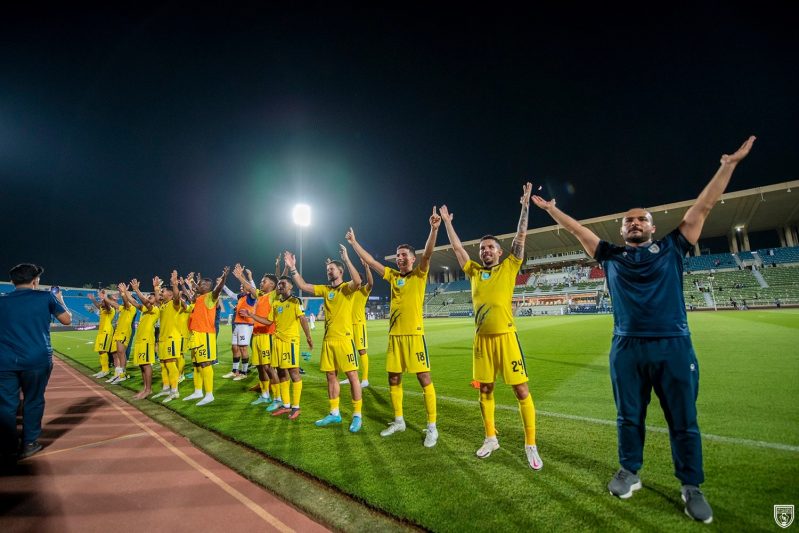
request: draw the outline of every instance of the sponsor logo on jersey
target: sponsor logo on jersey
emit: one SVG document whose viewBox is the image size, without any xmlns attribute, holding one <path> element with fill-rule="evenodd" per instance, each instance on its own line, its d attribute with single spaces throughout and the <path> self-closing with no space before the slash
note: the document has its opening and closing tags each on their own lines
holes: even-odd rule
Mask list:
<svg viewBox="0 0 799 533">
<path fill-rule="evenodd" d="M 648 251 L 654 254 L 655 254 L 659 253 L 660 249 L 660 247 L 656 244 L 652 244 L 648 249 Z"/>
</svg>

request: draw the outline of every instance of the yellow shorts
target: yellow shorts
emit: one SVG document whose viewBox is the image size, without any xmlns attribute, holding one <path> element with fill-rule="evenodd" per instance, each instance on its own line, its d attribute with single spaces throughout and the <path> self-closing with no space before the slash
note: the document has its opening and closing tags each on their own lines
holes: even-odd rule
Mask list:
<svg viewBox="0 0 799 533">
<path fill-rule="evenodd" d="M 508 385 L 517 385 L 528 381 L 525 361 L 516 332 L 503 333 L 505 334 L 487 335 L 475 335 L 473 346 L 473 379 L 482 383 L 495 383 L 497 372 L 502 371 L 503 381 Z"/>
<path fill-rule="evenodd" d="M 368 343 L 366 323 L 360 324 L 353 324 L 353 333 L 355 341 L 355 346 L 358 351 L 368 349 Z"/>
<path fill-rule="evenodd" d="M 133 354 L 133 360 L 136 365 L 152 365 L 155 361 L 155 346 L 154 342 L 144 341 L 134 343 Z"/>
<path fill-rule="evenodd" d="M 113 336 L 113 332 L 99 332 L 96 337 L 94 347 L 94 351 L 99 353 L 108 352 L 113 350 L 113 345 L 112 340 Z"/>
<path fill-rule="evenodd" d="M 158 347 L 158 355 L 160 360 L 164 361 L 178 358 L 182 356 L 183 340 L 181 336 L 168 336 L 159 340 Z"/>
<path fill-rule="evenodd" d="M 296 338 L 289 340 L 283 340 L 276 336 L 273 338 L 273 354 L 277 355 L 279 359 L 279 368 L 286 369 L 299 367 L 300 353 L 300 339 Z"/>
<path fill-rule="evenodd" d="M 322 348 L 320 366 L 320 370 L 324 372 L 330 372 L 339 371 L 346 372 L 358 370 L 358 352 L 352 339 L 345 339 L 324 341 Z"/>
<path fill-rule="evenodd" d="M 216 334 L 193 331 L 189 346 L 192 356 L 193 363 L 201 363 L 213 361 L 217 359 L 216 348 Z"/>
<path fill-rule="evenodd" d="M 116 342 L 120 342 L 127 346 L 129 342 L 132 333 L 129 329 L 128 331 L 115 331 L 115 332 L 112 338 L 114 349 L 116 348 Z"/>
<path fill-rule="evenodd" d="M 401 373 L 405 371 L 412 373 L 430 372 L 429 354 L 427 350 L 426 343 L 423 335 L 390 335 L 388 349 L 386 359 L 386 370 L 390 373 Z"/>
<path fill-rule="evenodd" d="M 269 334 L 257 334 L 252 337 L 252 354 L 250 357 L 250 364 L 255 366 L 272 365 L 273 341 L 273 335 Z"/>
</svg>

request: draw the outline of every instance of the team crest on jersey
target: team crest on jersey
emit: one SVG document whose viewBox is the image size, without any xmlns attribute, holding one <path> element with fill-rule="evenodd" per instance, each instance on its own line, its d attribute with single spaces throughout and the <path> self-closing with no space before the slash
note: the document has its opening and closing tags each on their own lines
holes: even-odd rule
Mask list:
<svg viewBox="0 0 799 533">
<path fill-rule="evenodd" d="M 330 291 L 328 294 L 328 298 L 329 300 L 333 300 L 335 297 L 335 291 Z"/>
<path fill-rule="evenodd" d="M 278 314 L 282 314 L 283 311 L 283 307 L 282 306 L 278 306 L 277 309 Z"/>
<path fill-rule="evenodd" d="M 659 253 L 660 249 L 658 245 L 653 243 L 648 249 L 648 251 L 654 254 L 655 254 Z"/>
<path fill-rule="evenodd" d="M 490 279 L 492 273 L 484 271 L 482 272 L 481 273 L 481 280 L 486 280 Z"/>
<path fill-rule="evenodd" d="M 397 285 L 397 287 L 403 287 L 405 284 L 405 279 L 401 278 L 398 278 L 396 283 Z"/>
<path fill-rule="evenodd" d="M 789 527 L 793 523 L 794 519 L 794 505 L 774 505 L 774 519 L 778 526 L 784 529 Z"/>
</svg>

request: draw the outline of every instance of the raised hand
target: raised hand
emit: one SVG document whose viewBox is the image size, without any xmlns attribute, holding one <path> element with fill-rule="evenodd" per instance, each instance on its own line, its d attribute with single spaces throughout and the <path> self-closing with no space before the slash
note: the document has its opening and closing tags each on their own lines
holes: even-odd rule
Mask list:
<svg viewBox="0 0 799 533">
<path fill-rule="evenodd" d="M 245 268 L 245 271 L 247 275 L 248 279 L 252 279 L 253 278 L 252 271 L 249 269 Z"/>
<path fill-rule="evenodd" d="M 730 155 L 725 154 L 721 156 L 720 164 L 735 165 L 748 155 L 756 138 L 755 136 L 750 136 L 740 147 L 737 151 Z"/>
<path fill-rule="evenodd" d="M 244 269 L 241 264 L 237 263 L 234 267 L 233 270 L 233 274 L 237 279 L 241 279 L 243 276 Z"/>
<path fill-rule="evenodd" d="M 543 210 L 548 211 L 556 206 L 556 201 L 554 198 L 549 201 L 544 200 L 542 197 L 535 195 L 532 196 L 532 201 L 535 205 Z"/>
<path fill-rule="evenodd" d="M 339 250 L 342 261 L 346 263 L 350 261 L 349 260 L 348 253 L 346 248 L 343 244 L 339 244 Z"/>
<path fill-rule="evenodd" d="M 355 242 L 356 240 L 355 233 L 352 227 L 350 227 L 346 233 L 345 235 L 345 239 L 351 244 Z"/>
<path fill-rule="evenodd" d="M 230 268 L 229 266 L 225 266 L 223 269 L 222 274 L 222 278 L 227 277 L 230 272 Z"/>
<path fill-rule="evenodd" d="M 131 289 L 132 287 L 134 291 L 138 291 L 140 287 L 140 285 L 139 281 L 135 278 L 131 280 L 130 283 Z"/>
<path fill-rule="evenodd" d="M 194 280 L 195 273 L 193 272 L 189 272 L 185 279 L 185 280 L 187 283 Z"/>
<path fill-rule="evenodd" d="M 125 283 L 119 283 L 117 286 L 117 287 L 120 292 L 120 293 L 124 293 L 128 291 L 128 287 L 127 286 Z"/>
<path fill-rule="evenodd" d="M 170 284 L 172 285 L 176 285 L 178 282 L 178 274 L 176 270 L 173 270 L 170 277 Z"/>
<path fill-rule="evenodd" d="M 162 281 L 158 276 L 154 276 L 152 280 L 153 286 L 155 288 L 157 288 L 162 285 Z"/>
<path fill-rule="evenodd" d="M 439 210 L 441 219 L 446 223 L 451 223 L 453 219 L 454 215 L 454 213 L 450 213 L 447 206 L 446 205 L 442 205 Z"/>
<path fill-rule="evenodd" d="M 525 206 L 529 203 L 532 190 L 532 183 L 528 182 L 523 186 L 523 194 L 520 199 L 520 203 Z"/>
<path fill-rule="evenodd" d="M 286 265 L 291 270 L 295 270 L 296 268 L 296 260 L 295 255 L 288 251 L 284 251 L 284 261 Z"/>
<path fill-rule="evenodd" d="M 430 223 L 432 229 L 437 229 L 440 225 L 441 221 L 441 217 L 438 215 L 436 206 L 433 206 L 432 211 L 432 213 L 429 219 Z"/>
</svg>

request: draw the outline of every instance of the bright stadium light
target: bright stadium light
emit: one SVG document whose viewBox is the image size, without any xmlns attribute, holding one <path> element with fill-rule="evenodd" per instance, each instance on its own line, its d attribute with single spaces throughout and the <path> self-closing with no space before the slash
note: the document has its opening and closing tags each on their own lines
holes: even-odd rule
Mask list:
<svg viewBox="0 0 799 533">
<path fill-rule="evenodd" d="M 303 254 L 302 243 L 302 233 L 303 227 L 307 227 L 310 226 L 311 220 L 311 209 L 309 205 L 305 204 L 296 204 L 292 211 L 292 216 L 294 224 L 297 226 L 298 232 L 299 266 L 298 271 L 302 277 Z"/>
</svg>

